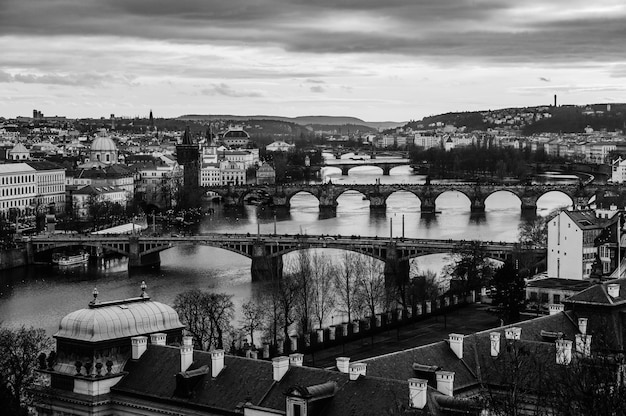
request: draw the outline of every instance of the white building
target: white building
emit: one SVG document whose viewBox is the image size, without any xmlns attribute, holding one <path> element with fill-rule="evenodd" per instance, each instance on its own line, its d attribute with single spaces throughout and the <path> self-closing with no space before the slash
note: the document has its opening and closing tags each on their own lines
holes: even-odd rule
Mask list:
<svg viewBox="0 0 626 416">
<path fill-rule="evenodd" d="M 225 161 L 243 163 L 246 168 L 257 165 L 259 161 L 258 152 L 254 152 L 247 150 L 225 150 L 218 154 L 218 158 L 220 158 Z"/>
<path fill-rule="evenodd" d="M 266 146 L 266 151 L 273 152 L 277 151 L 282 152 L 286 152 L 291 151 L 295 149 L 295 145 L 294 144 L 290 144 L 284 141 L 274 141 L 274 142 Z"/>
<path fill-rule="evenodd" d="M 222 141 L 226 146 L 235 148 L 247 146 L 250 142 L 250 137 L 248 133 L 244 130 L 242 126 L 236 125 L 238 126 L 230 126 L 226 132 L 222 136 Z"/>
<path fill-rule="evenodd" d="M 219 164 L 215 163 L 203 163 L 200 172 L 200 186 L 207 187 L 222 186 L 222 175 Z"/>
<path fill-rule="evenodd" d="M 30 159 L 30 151 L 21 143 L 17 143 L 9 152 L 9 159 L 11 160 L 18 161 L 22 161 Z"/>
<path fill-rule="evenodd" d="M 222 177 L 222 185 L 242 185 L 246 183 L 246 167 L 244 163 L 240 162 L 224 161 L 220 163 L 220 169 Z"/>
<path fill-rule="evenodd" d="M 54 213 L 60 213 L 64 211 L 65 203 L 66 180 L 65 175 L 65 168 L 50 162 L 44 161 L 34 161 L 26 163 L 35 170 L 36 182 L 36 192 L 35 203 L 38 212 L 50 212 L 50 208 L 54 207 Z"/>
<path fill-rule="evenodd" d="M 11 209 L 19 215 L 30 214 L 35 206 L 35 198 L 37 193 L 36 170 L 25 163 L 0 164 L 0 215 L 7 218 Z"/>
<path fill-rule="evenodd" d="M 72 207 L 77 218 L 89 218 L 89 209 L 92 203 L 99 203 L 106 202 L 117 203 L 124 207 L 125 207 L 128 201 L 127 198 L 127 193 L 124 189 L 111 187 L 96 187 L 89 185 L 72 192 Z"/>
<path fill-rule="evenodd" d="M 597 250 L 593 242 L 607 224 L 606 220 L 597 218 L 593 211 L 562 211 L 548 223 L 548 247 L 547 268 L 548 278 L 554 278 L 575 279 L 580 280 L 589 278 Z"/>
<path fill-rule="evenodd" d="M 612 171 L 611 180 L 614 183 L 624 183 L 626 180 L 626 161 L 620 157 L 611 163 L 611 167 Z"/>
</svg>

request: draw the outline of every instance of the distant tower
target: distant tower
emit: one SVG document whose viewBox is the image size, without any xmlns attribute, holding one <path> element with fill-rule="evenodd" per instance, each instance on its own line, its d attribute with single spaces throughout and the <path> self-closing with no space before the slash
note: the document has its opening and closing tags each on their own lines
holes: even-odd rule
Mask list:
<svg viewBox="0 0 626 416">
<path fill-rule="evenodd" d="M 178 163 L 183 166 L 183 191 L 181 200 L 182 208 L 200 207 L 200 202 L 199 176 L 200 174 L 200 154 L 199 145 L 192 140 L 189 127 L 186 127 L 181 144 L 176 146 L 177 158 Z"/>
<path fill-rule="evenodd" d="M 111 125 L 111 130 L 115 130 L 116 126 L 115 128 L 115 115 L 113 114 L 110 115 Z"/>
<path fill-rule="evenodd" d="M 554 94 L 554 107 L 557 107 L 557 96 L 558 95 Z"/>
<path fill-rule="evenodd" d="M 150 124 L 150 130 L 153 131 L 155 127 L 154 122 L 154 120 L 152 110 L 150 110 L 149 118 Z"/>
</svg>

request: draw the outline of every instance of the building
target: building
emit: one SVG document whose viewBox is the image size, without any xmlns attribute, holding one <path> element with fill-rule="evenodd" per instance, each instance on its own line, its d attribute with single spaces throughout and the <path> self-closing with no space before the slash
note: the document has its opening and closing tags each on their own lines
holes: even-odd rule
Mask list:
<svg viewBox="0 0 626 416">
<path fill-rule="evenodd" d="M 620 157 L 619 158 L 611 162 L 611 182 L 616 183 L 624 183 L 626 180 L 626 161 Z"/>
<path fill-rule="evenodd" d="M 151 158 L 147 160 L 133 164 L 132 168 L 136 173 L 136 178 L 135 191 L 138 198 L 147 203 L 162 208 L 168 209 L 172 207 L 175 199 L 175 195 L 183 180 L 183 171 L 177 163 L 169 164 L 160 159 Z"/>
<path fill-rule="evenodd" d="M 284 141 L 275 141 L 266 146 L 266 151 L 271 152 L 287 152 L 291 151 L 295 149 L 295 144 L 290 144 Z"/>
<path fill-rule="evenodd" d="M 17 143 L 8 153 L 8 159 L 15 161 L 24 161 L 30 159 L 30 152 L 25 146 L 25 145 L 21 143 Z"/>
<path fill-rule="evenodd" d="M 222 174 L 219 163 L 202 163 L 201 174 L 200 186 L 205 187 L 214 187 L 222 185 Z"/>
<path fill-rule="evenodd" d="M 177 158 L 178 164 L 183 167 L 183 190 L 184 198 L 181 200 L 182 208 L 197 207 L 200 205 L 200 199 L 201 195 L 200 188 L 200 171 L 201 165 L 199 145 L 193 141 L 189 128 L 188 126 L 183 135 L 182 142 L 176 146 Z"/>
<path fill-rule="evenodd" d="M 9 218 L 14 221 L 15 217 L 33 214 L 36 206 L 37 186 L 37 177 L 35 169 L 25 163 L 10 163 L 8 164 L 0 164 L 0 215 L 5 218 Z"/>
<path fill-rule="evenodd" d="M 119 154 L 117 146 L 111 137 L 104 136 L 98 136 L 91 144 L 89 154 L 89 161 L 95 166 L 110 165 L 118 163 Z"/>
<path fill-rule="evenodd" d="M 608 223 L 605 219 L 597 218 L 593 211 L 562 211 L 548 223 L 548 245 L 547 268 L 548 277 L 553 278 L 575 279 L 577 280 L 586 279 L 590 277 L 597 250 L 594 244 L 596 239 Z"/>
<path fill-rule="evenodd" d="M 226 146 L 230 148 L 239 148 L 248 146 L 250 142 L 250 137 L 248 133 L 244 130 L 242 126 L 237 125 L 235 126 L 229 126 L 228 130 L 222 134 L 222 143 Z"/>
<path fill-rule="evenodd" d="M 354 362 L 348 357 L 337 357 L 335 368 L 323 369 L 302 366 L 303 354 L 298 352 L 262 361 L 252 354 L 247 358 L 225 354 L 224 350 L 196 351 L 192 338 L 183 336 L 183 327 L 175 311 L 168 306 L 151 300 L 143 283 L 141 296 L 120 301 L 99 301 L 96 288 L 88 308 L 72 312 L 63 318 L 55 335 L 57 353 L 40 372 L 43 382 L 33 389 L 34 407 L 38 415 L 198 415 L 299 416 L 392 415 L 477 415 L 496 414 L 498 400 L 524 414 L 547 414 L 557 406 L 593 404 L 590 399 L 613 401 L 622 388 L 625 366 L 616 352 L 624 350 L 626 323 L 626 280 L 615 280 L 592 286 L 549 308 L 549 315 L 472 334 L 450 334 L 446 340 Z"/>
<path fill-rule="evenodd" d="M 129 203 L 127 193 L 124 189 L 104 186 L 98 187 L 87 185 L 71 192 L 71 205 L 74 215 L 79 219 L 86 219 L 90 217 L 90 209 L 93 203 L 98 203 L 109 202 L 114 204 L 118 204 L 125 208 L 128 201 Z"/>
<path fill-rule="evenodd" d="M 30 161 L 25 163 L 33 168 L 35 172 L 36 189 L 35 204 L 37 213 L 61 213 L 65 211 L 66 193 L 66 187 L 65 168 L 48 161 Z"/>
<path fill-rule="evenodd" d="M 55 335 L 57 353 L 44 369 L 39 370 L 44 382 L 33 389 L 35 409 L 38 415 L 153 415 L 172 414 L 274 416 L 278 415 L 305 416 L 384 415 L 390 409 L 397 415 L 446 415 L 455 410 L 464 410 L 464 414 L 479 416 L 481 409 L 475 403 L 451 397 L 447 386 L 429 387 L 427 380 L 410 377 L 405 380 L 367 376 L 367 365 L 360 363 L 349 363 L 349 359 L 338 360 L 337 370 L 326 370 L 302 366 L 303 354 L 275 357 L 271 361 L 227 355 L 223 350 L 203 351 L 194 350 L 192 337 L 182 336 L 183 327 L 175 311 L 168 306 L 151 300 L 142 284 L 142 293 L 139 297 L 118 301 L 100 301 L 94 288 L 94 298 L 87 308 L 70 313 L 63 318 Z"/>
<path fill-rule="evenodd" d="M 274 168 L 267 163 L 263 163 L 257 170 L 256 175 L 256 183 L 259 185 L 271 185 L 275 184 L 276 180 L 276 174 Z"/>
<path fill-rule="evenodd" d="M 221 161 L 219 167 L 221 174 L 221 181 L 222 185 L 241 185 L 246 184 L 246 167 L 243 162 L 225 161 Z"/>
</svg>

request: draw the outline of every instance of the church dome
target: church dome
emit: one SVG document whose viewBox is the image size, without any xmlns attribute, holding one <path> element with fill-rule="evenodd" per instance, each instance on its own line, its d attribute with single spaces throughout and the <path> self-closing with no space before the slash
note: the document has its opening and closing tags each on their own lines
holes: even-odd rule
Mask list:
<svg viewBox="0 0 626 416">
<path fill-rule="evenodd" d="M 91 150 L 92 152 L 96 151 L 101 152 L 112 152 L 117 151 L 117 147 L 114 141 L 109 137 L 102 136 L 104 137 L 99 137 L 94 140 L 91 145 Z"/>
<path fill-rule="evenodd" d="M 87 308 L 78 310 L 68 314 L 61 320 L 58 331 L 53 337 L 80 341 L 97 342 L 125 338 L 183 328 L 178 316 L 174 309 L 167 305 L 161 303 L 139 298 L 135 298 L 124 301 L 119 301 L 98 303 Z"/>
</svg>

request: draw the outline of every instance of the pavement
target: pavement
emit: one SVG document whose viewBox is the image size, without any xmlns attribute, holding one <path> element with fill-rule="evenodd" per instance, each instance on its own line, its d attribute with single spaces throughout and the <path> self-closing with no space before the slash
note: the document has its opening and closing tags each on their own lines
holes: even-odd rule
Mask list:
<svg viewBox="0 0 626 416">
<path fill-rule="evenodd" d="M 427 318 L 400 328 L 388 330 L 371 337 L 369 336 L 304 355 L 304 365 L 322 368 L 335 367 L 335 359 L 342 356 L 350 358 L 352 362 L 381 355 L 426 345 L 447 339 L 450 333 L 457 333 L 466 335 L 499 326 L 499 319 L 487 311 L 490 305 L 480 304 L 471 304 L 445 314 Z"/>
</svg>

